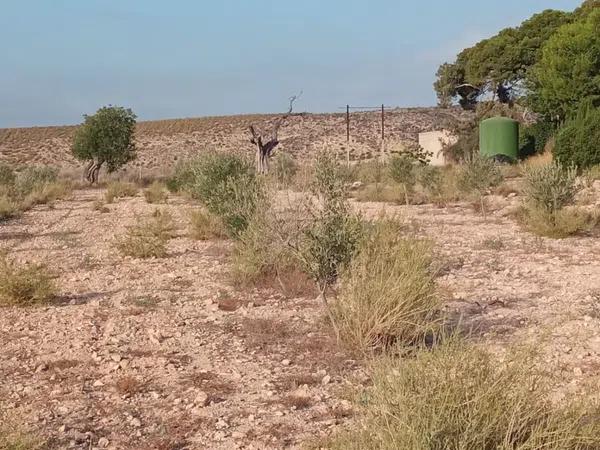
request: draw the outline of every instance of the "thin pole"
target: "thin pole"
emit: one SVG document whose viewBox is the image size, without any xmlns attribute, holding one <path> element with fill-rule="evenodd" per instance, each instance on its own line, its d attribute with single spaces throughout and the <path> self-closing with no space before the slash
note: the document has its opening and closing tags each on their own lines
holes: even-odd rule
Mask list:
<svg viewBox="0 0 600 450">
<path fill-rule="evenodd" d="M 382 122 L 381 123 L 382 141 L 386 140 L 385 139 L 385 112 L 384 104 L 382 104 L 381 107 L 381 118 Z"/>
<path fill-rule="evenodd" d="M 347 140 L 346 156 L 347 162 L 347 166 L 349 169 L 350 165 L 350 107 L 351 106 L 347 105 L 346 110 Z"/>
<path fill-rule="evenodd" d="M 347 137 L 347 142 L 351 141 L 350 140 L 350 107 L 351 106 L 347 105 L 346 110 L 346 119 Z"/>
<path fill-rule="evenodd" d="M 381 106 L 381 161 L 383 162 L 385 158 L 385 108 L 383 103 Z"/>
</svg>

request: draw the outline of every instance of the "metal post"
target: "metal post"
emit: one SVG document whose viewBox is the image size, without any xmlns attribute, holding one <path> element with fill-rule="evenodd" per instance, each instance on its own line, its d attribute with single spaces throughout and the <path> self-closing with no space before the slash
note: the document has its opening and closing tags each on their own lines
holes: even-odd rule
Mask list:
<svg viewBox="0 0 600 450">
<path fill-rule="evenodd" d="M 346 156 L 347 162 L 347 167 L 350 168 L 350 107 L 351 106 L 347 105 L 346 110 L 347 140 Z"/>
<path fill-rule="evenodd" d="M 385 159 L 385 108 L 383 103 L 381 106 L 381 161 L 383 162 Z"/>
</svg>

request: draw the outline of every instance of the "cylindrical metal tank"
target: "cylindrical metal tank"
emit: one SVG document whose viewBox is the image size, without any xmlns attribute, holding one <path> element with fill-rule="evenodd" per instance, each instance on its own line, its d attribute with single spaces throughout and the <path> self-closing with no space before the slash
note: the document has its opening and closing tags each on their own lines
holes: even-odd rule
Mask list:
<svg viewBox="0 0 600 450">
<path fill-rule="evenodd" d="M 514 160 L 518 159 L 519 140 L 519 123 L 515 120 L 504 117 L 494 117 L 480 122 L 480 135 L 479 139 L 480 147 L 480 155 L 488 157 L 498 157 L 499 154 Z"/>
</svg>

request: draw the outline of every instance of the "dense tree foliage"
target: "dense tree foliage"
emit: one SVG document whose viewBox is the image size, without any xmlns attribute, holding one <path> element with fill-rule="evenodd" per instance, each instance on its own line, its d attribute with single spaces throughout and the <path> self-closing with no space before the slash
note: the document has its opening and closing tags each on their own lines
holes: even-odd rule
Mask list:
<svg viewBox="0 0 600 450">
<path fill-rule="evenodd" d="M 517 95 L 522 86 L 528 71 L 539 59 L 541 48 L 557 29 L 571 20 L 571 14 L 552 10 L 547 10 L 523 22 L 519 27 L 504 29 L 495 36 L 481 41 L 474 46 L 461 51 L 454 63 L 446 63 L 440 66 L 434 86 L 441 104 L 447 104 L 458 98 L 462 106 L 471 106 L 475 100 L 472 96 L 474 91 L 477 97 L 492 93 L 503 103 L 508 103 Z M 466 84 L 476 88 L 466 92 L 460 89 Z"/>
<path fill-rule="evenodd" d="M 554 150 L 554 155 L 561 163 L 583 169 L 591 167 L 600 163 L 600 109 L 592 106 L 591 101 L 587 100 L 579 109 L 578 113 L 558 133 Z"/>
<path fill-rule="evenodd" d="M 542 51 L 541 58 L 532 71 L 530 78 L 529 94 L 529 102 L 535 111 L 556 122 L 560 122 L 576 113 L 582 101 L 587 99 L 598 104 L 600 97 L 600 10 L 595 10 L 584 19 L 560 28 L 548 41 Z"/>
<path fill-rule="evenodd" d="M 77 159 L 89 162 L 84 174 L 85 178 L 91 183 L 97 182 L 99 170 L 106 163 L 109 173 L 117 170 L 127 163 L 136 158 L 136 152 L 134 139 L 136 116 L 130 109 L 114 106 L 100 108 L 94 115 L 85 115 L 83 124 L 77 129 L 72 146 L 72 153 Z"/>
</svg>

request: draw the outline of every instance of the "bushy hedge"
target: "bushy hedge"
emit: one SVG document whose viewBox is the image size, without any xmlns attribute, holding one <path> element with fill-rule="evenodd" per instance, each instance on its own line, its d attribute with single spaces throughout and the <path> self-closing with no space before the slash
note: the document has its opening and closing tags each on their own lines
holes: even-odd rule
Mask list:
<svg viewBox="0 0 600 450">
<path fill-rule="evenodd" d="M 554 150 L 554 157 L 562 163 L 569 166 L 573 165 L 580 169 L 585 169 L 600 164 L 600 108 L 590 108 L 587 112 L 581 113 L 574 119 L 566 124 L 558 133 Z"/>
</svg>

